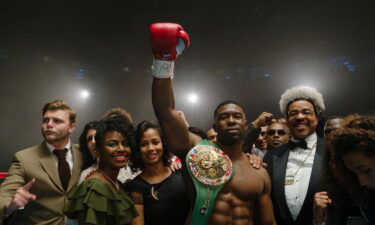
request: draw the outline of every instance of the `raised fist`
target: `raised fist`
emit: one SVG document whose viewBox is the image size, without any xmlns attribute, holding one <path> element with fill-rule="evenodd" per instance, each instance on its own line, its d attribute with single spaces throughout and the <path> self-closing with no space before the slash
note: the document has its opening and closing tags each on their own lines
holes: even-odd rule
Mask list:
<svg viewBox="0 0 375 225">
<path fill-rule="evenodd" d="M 180 53 L 189 46 L 190 42 L 188 34 L 186 33 L 181 25 L 174 23 L 155 23 L 150 26 L 150 33 L 152 53 L 153 53 L 155 59 L 171 61 L 175 60 Z"/>
</svg>

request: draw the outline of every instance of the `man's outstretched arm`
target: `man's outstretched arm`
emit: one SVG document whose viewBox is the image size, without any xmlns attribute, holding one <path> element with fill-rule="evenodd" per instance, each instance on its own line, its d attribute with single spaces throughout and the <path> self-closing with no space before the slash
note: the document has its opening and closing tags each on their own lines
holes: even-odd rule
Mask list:
<svg viewBox="0 0 375 225">
<path fill-rule="evenodd" d="M 152 91 L 152 101 L 155 114 L 162 128 L 165 139 L 166 145 L 170 152 L 180 156 L 187 152 L 187 150 L 194 146 L 200 139 L 195 136 L 190 134 L 188 128 L 184 119 L 179 112 L 175 110 L 175 102 L 172 81 L 174 66 L 174 61 L 177 57 L 189 44 L 189 38 L 187 34 L 180 25 L 172 23 L 157 23 L 150 26 L 151 42 L 154 59 L 152 69 L 153 78 Z"/>
<path fill-rule="evenodd" d="M 26 184 L 24 169 L 22 166 L 21 158 L 16 154 L 14 158 L 10 168 L 8 172 L 9 175 L 2 184 L 0 190 L 0 225 L 6 216 L 8 216 L 14 212 L 19 208 L 25 206 L 28 202 L 36 199 L 35 195 L 29 192 L 29 188 L 34 184 L 35 180 L 34 178 Z"/>
</svg>

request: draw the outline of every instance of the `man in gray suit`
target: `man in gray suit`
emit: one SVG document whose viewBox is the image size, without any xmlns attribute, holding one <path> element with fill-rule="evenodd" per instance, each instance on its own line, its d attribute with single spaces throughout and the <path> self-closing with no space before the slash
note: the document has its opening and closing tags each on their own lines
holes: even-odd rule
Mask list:
<svg viewBox="0 0 375 225">
<path fill-rule="evenodd" d="M 42 134 L 45 140 L 42 143 L 23 150 L 16 153 L 8 173 L 9 175 L 2 184 L 0 188 L 0 225 L 16 211 L 20 208 L 24 208 L 22 220 L 23 224 L 42 225 L 42 224 L 59 225 L 65 224 L 65 218 L 62 211 L 67 199 L 67 195 L 77 184 L 82 165 L 82 157 L 77 146 L 73 145 L 70 140 L 71 133 L 75 130 L 76 124 L 76 114 L 64 101 L 56 100 L 46 104 L 43 108 L 42 113 L 43 117 L 41 127 Z"/>
</svg>

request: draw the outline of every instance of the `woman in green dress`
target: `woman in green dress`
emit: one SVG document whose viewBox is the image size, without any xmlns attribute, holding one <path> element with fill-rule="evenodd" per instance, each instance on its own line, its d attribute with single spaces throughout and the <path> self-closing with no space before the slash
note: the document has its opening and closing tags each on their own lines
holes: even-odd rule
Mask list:
<svg viewBox="0 0 375 225">
<path fill-rule="evenodd" d="M 131 123 L 121 120 L 108 118 L 102 121 L 98 124 L 95 139 L 96 141 L 95 150 L 99 158 L 98 169 L 89 175 L 68 197 L 68 201 L 64 211 L 68 219 L 68 224 L 91 225 L 91 224 L 100 225 L 119 225 L 130 224 L 133 218 L 137 216 L 137 212 L 132 201 L 122 189 L 120 183 L 117 178 L 120 169 L 126 166 L 132 150 L 135 146 L 134 141 L 134 128 Z"/>
</svg>

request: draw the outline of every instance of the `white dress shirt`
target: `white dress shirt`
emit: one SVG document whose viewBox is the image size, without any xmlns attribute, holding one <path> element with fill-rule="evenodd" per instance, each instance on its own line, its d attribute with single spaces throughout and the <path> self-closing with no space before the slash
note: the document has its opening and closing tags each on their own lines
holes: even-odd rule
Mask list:
<svg viewBox="0 0 375 225">
<path fill-rule="evenodd" d="M 72 174 L 73 166 L 73 157 L 71 144 L 70 139 L 68 143 L 63 149 L 65 148 L 68 149 L 66 156 L 66 159 L 69 165 L 71 174 Z M 52 152 L 55 150 L 55 147 L 50 144 L 47 142 L 46 141 L 46 145 L 49 150 L 54 157 L 55 159 L 55 164 L 57 168 L 58 166 L 58 159 L 56 155 Z"/>
<path fill-rule="evenodd" d="M 316 150 L 317 137 L 316 133 L 314 133 L 305 139 L 307 145 L 307 149 L 305 149 L 298 147 L 290 151 L 287 166 L 285 179 L 292 178 L 294 175 L 294 184 L 285 185 L 285 195 L 287 204 L 292 216 L 294 220 L 296 220 L 304 202 L 307 192 L 311 175 L 314 158 Z"/>
</svg>

